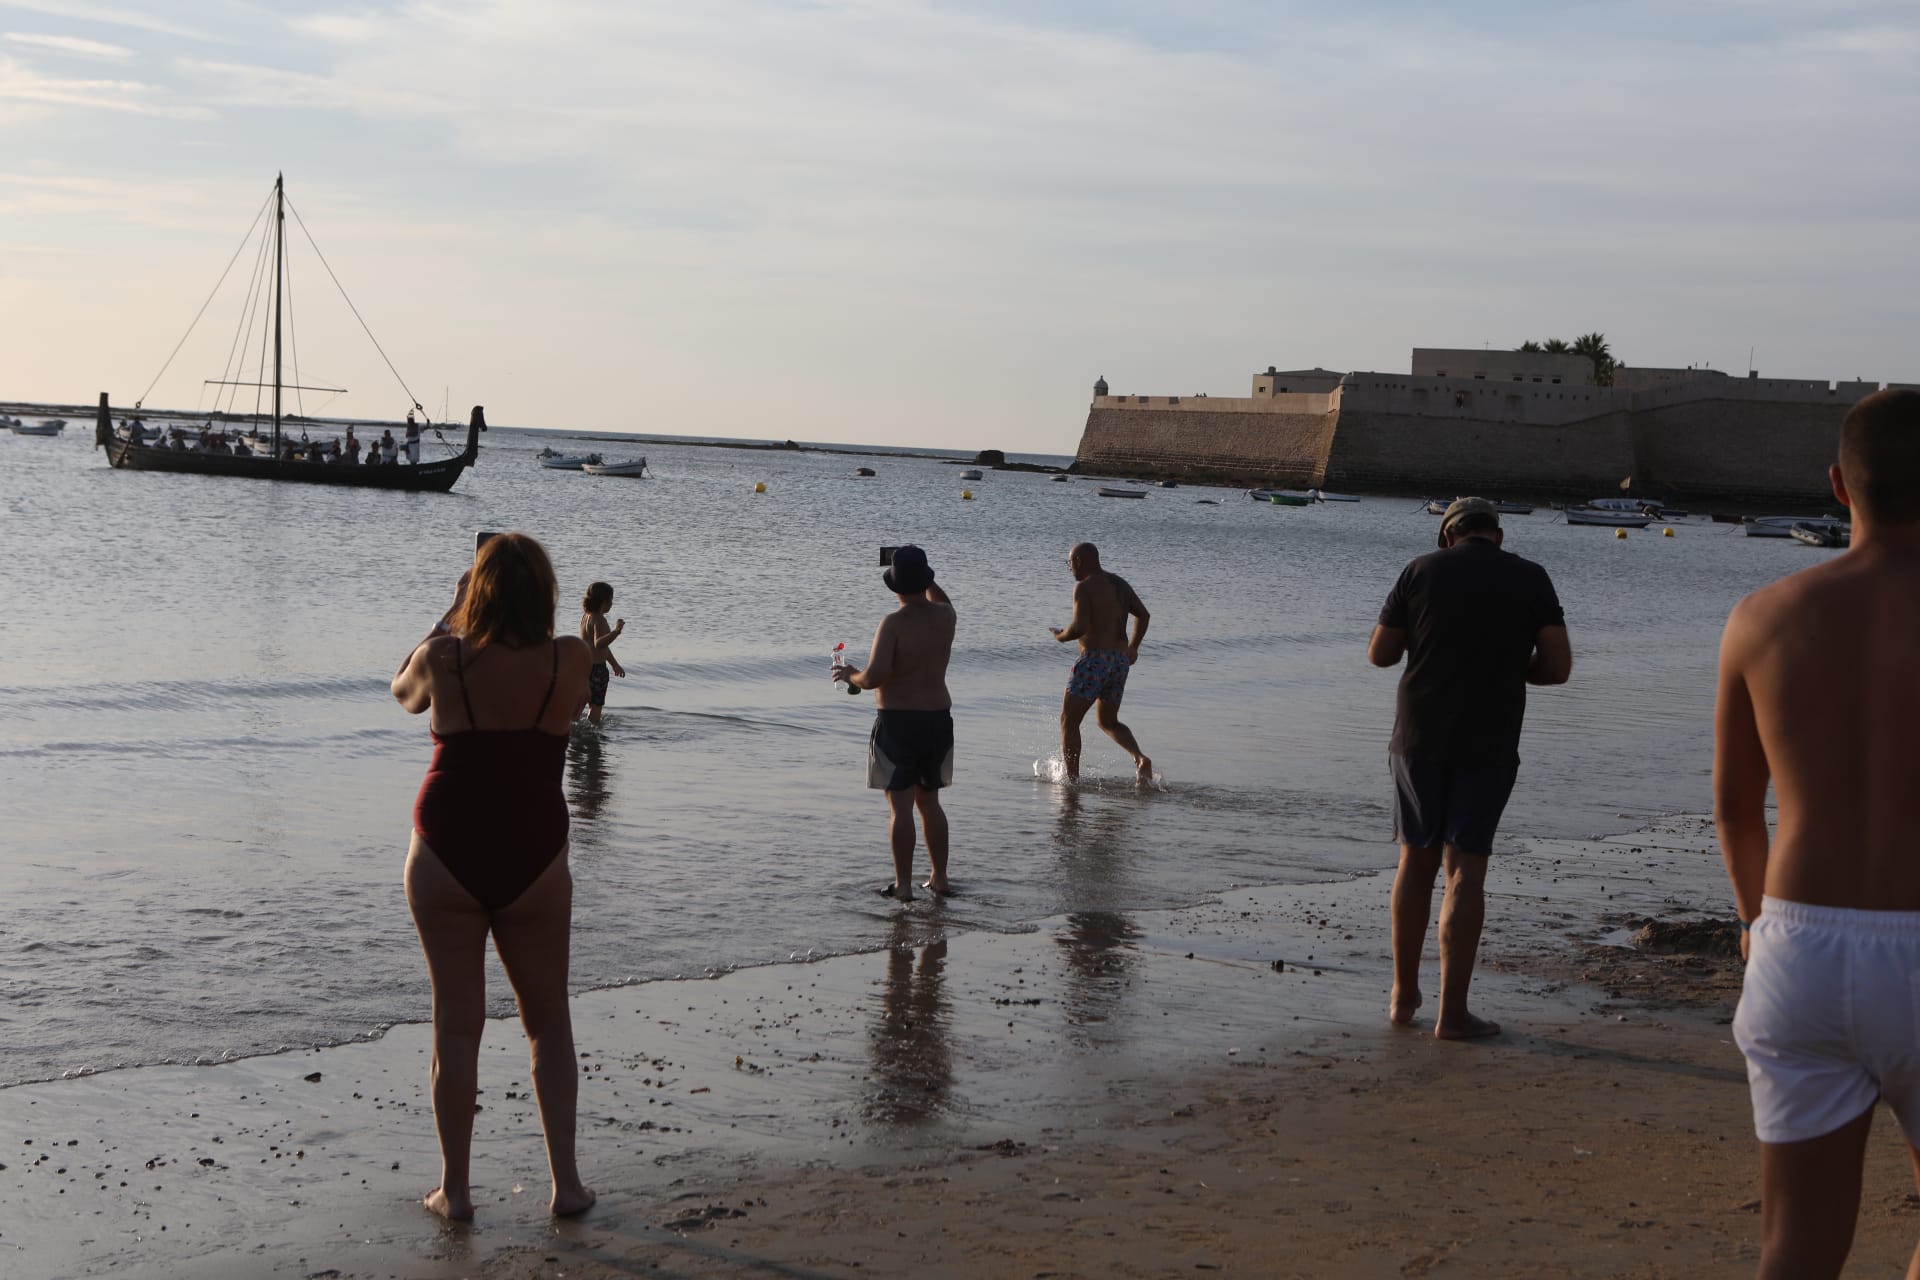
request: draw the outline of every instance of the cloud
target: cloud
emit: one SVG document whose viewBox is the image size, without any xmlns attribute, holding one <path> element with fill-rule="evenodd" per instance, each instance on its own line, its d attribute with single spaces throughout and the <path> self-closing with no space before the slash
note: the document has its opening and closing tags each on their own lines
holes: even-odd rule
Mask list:
<svg viewBox="0 0 1920 1280">
<path fill-rule="evenodd" d="M 34 33 L 9 33 L 4 34 L 6 40 L 16 43 L 84 57 L 111 60 L 125 60 L 133 57 L 134 50 L 119 46 L 77 37 Z"/>
<path fill-rule="evenodd" d="M 80 21 L 121 27 L 212 43 L 229 43 L 234 38 L 220 36 L 202 29 L 180 24 L 172 19 L 143 9 L 103 5 L 87 0 L 0 0 L 0 7 L 47 15 L 70 21 Z"/>
<path fill-rule="evenodd" d="M 0 102 L 11 101 L 53 107 L 74 107 L 180 119 L 201 119 L 211 114 L 203 107 L 170 100 L 166 90 L 135 80 L 64 79 L 42 76 L 18 60 L 0 54 Z"/>
</svg>

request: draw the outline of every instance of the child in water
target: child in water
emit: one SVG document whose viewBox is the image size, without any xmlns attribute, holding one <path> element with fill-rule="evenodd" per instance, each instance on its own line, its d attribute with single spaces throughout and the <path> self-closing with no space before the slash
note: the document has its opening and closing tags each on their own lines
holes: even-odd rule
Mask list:
<svg viewBox="0 0 1920 1280">
<path fill-rule="evenodd" d="M 589 723 L 600 725 L 610 674 L 624 678 L 624 670 L 612 654 L 610 646 L 624 631 L 624 618 L 610 625 L 605 617 L 613 602 L 613 590 L 607 582 L 595 581 L 589 586 L 583 599 L 579 633 L 592 652 L 589 684 L 588 713 Z"/>
</svg>

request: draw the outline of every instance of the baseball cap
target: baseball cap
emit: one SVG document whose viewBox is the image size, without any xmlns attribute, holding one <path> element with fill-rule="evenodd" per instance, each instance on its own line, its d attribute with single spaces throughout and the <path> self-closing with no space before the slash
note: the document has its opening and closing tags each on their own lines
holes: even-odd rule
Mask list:
<svg viewBox="0 0 1920 1280">
<path fill-rule="evenodd" d="M 1478 497 L 1458 497 L 1448 506 L 1443 516 L 1437 543 L 1442 549 L 1447 546 L 1447 536 L 1455 524 L 1469 517 L 1483 515 L 1491 518 L 1494 526 L 1498 528 L 1498 510 L 1491 501 Z"/>
</svg>

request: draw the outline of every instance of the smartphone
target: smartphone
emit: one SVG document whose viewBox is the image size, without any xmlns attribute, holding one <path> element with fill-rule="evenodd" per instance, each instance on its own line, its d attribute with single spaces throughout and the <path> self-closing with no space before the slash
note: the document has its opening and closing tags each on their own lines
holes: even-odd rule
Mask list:
<svg viewBox="0 0 1920 1280">
<path fill-rule="evenodd" d="M 488 530 L 476 531 L 474 542 L 474 549 L 476 557 L 487 541 L 498 535 L 498 531 Z"/>
<path fill-rule="evenodd" d="M 896 547 L 890 546 L 882 546 L 879 550 L 879 562 L 881 567 L 890 567 Z"/>
</svg>

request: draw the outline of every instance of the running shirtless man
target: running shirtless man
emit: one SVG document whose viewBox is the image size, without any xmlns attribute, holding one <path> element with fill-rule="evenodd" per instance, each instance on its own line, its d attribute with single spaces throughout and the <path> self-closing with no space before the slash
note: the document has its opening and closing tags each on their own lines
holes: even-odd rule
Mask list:
<svg viewBox="0 0 1920 1280">
<path fill-rule="evenodd" d="M 957 626 L 956 613 L 919 546 L 897 546 L 882 580 L 900 604 L 878 624 L 865 669 L 844 665 L 834 668 L 833 679 L 876 692 L 877 713 L 870 737 L 868 787 L 885 791 L 890 809 L 890 843 L 895 872 L 893 882 L 878 892 L 901 902 L 913 900 L 912 860 L 915 843 L 914 813 L 917 808 L 927 843 L 931 874 L 922 887 L 937 897 L 952 892 L 947 873 L 949 829 L 938 791 L 952 782 L 954 738 L 950 696 L 945 679 Z"/>
<path fill-rule="evenodd" d="M 1920 859 L 1913 850 L 1913 802 L 1920 793 L 1920 677 L 1912 658 L 1920 624 L 1920 392 L 1888 390 L 1859 401 L 1844 420 L 1831 489 L 1852 514 L 1851 550 L 1747 595 L 1730 614 L 1720 651 L 1713 779 L 1716 823 L 1742 926 L 1747 969 L 1733 1032 L 1748 1064 L 1761 1171 L 1761 1277 L 1838 1277 L 1852 1241 L 1861 1191 L 1864 1155 L 1876 1100 L 1886 1100 L 1911 1148 L 1920 1141 Z M 1778 810 L 1777 832 L 1770 842 L 1763 805 L 1771 778 Z M 1907 1274 L 1920 1276 L 1920 1250 Z"/>
<path fill-rule="evenodd" d="M 1064 698 L 1061 721 L 1063 763 L 1068 782 L 1078 780 L 1082 750 L 1080 727 L 1088 710 L 1098 704 L 1097 723 L 1133 760 L 1139 783 L 1152 781 L 1152 762 L 1140 748 L 1131 730 L 1117 718 L 1127 679 L 1149 625 L 1150 614 L 1126 580 L 1102 570 L 1097 546 L 1083 542 L 1071 548 L 1067 564 L 1076 580 L 1071 621 L 1066 628 L 1048 628 L 1058 642 L 1078 641 L 1081 649 Z M 1127 619 L 1135 620 L 1130 641 L 1127 634 Z"/>
</svg>

